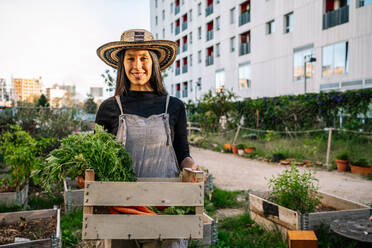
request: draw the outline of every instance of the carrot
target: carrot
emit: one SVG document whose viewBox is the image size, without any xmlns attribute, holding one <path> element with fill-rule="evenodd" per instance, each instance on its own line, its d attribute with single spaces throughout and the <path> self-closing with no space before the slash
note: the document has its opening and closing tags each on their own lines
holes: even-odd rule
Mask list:
<svg viewBox="0 0 372 248">
<path fill-rule="evenodd" d="M 155 215 L 157 214 L 148 208 L 144 206 L 134 206 L 132 207 L 138 210 L 146 213 L 150 213 Z"/>
<path fill-rule="evenodd" d="M 120 214 L 120 212 L 116 210 L 112 207 L 108 207 L 109 212 L 112 214 Z"/>
<path fill-rule="evenodd" d="M 159 210 L 163 210 L 169 207 L 165 206 L 157 206 L 155 207 Z"/>
<path fill-rule="evenodd" d="M 116 207 L 112 207 L 117 211 L 118 211 L 122 213 L 132 214 L 139 215 L 155 215 L 155 213 L 148 213 L 137 210 L 131 207 L 126 207 L 118 206 L 114 206 Z"/>
</svg>

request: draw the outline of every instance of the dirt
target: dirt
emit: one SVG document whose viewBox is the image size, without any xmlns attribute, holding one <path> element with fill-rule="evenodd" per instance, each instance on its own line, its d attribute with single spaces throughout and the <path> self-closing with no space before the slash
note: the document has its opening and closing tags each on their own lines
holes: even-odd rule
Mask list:
<svg viewBox="0 0 372 248">
<path fill-rule="evenodd" d="M 15 237 L 26 238 L 32 240 L 44 239 L 51 238 L 52 235 L 56 233 L 56 217 L 51 217 L 49 218 L 37 219 L 29 221 L 25 221 L 25 219 L 20 219 L 17 223 L 11 224 L 0 223 L 0 234 L 1 232 L 0 241 L 0 245 L 14 243 L 15 241 Z"/>
<path fill-rule="evenodd" d="M 267 191 L 267 179 L 282 172 L 290 166 L 281 165 L 277 163 L 272 163 L 254 160 L 245 158 L 232 154 L 216 152 L 195 147 L 190 147 L 191 155 L 200 166 L 207 168 L 212 175 L 214 184 L 219 187 L 226 190 L 242 190 Z M 309 170 L 316 170 L 315 176 L 319 181 L 320 190 L 324 192 L 332 194 L 345 199 L 362 203 L 368 205 L 372 205 L 372 180 L 367 180 L 360 176 L 346 172 L 328 171 L 325 169 L 299 167 L 300 171 Z"/>
</svg>

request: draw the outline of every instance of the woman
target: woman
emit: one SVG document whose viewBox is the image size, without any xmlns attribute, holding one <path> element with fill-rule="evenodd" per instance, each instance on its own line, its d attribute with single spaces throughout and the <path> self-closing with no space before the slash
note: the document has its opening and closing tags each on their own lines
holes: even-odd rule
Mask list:
<svg viewBox="0 0 372 248">
<path fill-rule="evenodd" d="M 107 131 L 114 134 L 132 156 L 134 164 L 134 170 L 137 177 L 177 177 L 182 168 L 200 169 L 190 156 L 187 139 L 185 107 L 181 100 L 168 95 L 163 85 L 160 71 L 168 67 L 174 60 L 176 56 L 177 46 L 175 42 L 163 40 L 154 40 L 152 34 L 145 30 L 128 30 L 123 33 L 120 41 L 108 43 L 98 48 L 97 54 L 105 63 L 117 69 L 117 75 L 115 96 L 104 101 L 97 112 L 96 123 L 104 126 Z M 165 242 L 154 247 L 187 247 L 187 242 L 178 240 Z M 134 244 L 128 245 L 129 241 L 125 241 L 125 247 L 138 247 Z"/>
</svg>

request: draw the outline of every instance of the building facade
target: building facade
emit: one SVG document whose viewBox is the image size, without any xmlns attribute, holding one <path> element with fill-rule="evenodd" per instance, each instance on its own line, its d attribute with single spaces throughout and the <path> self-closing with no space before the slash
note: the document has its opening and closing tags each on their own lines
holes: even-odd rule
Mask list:
<svg viewBox="0 0 372 248">
<path fill-rule="evenodd" d="M 76 94 L 76 89 L 75 85 L 61 85 L 55 84 L 51 87 L 46 89 L 46 96 L 48 100 L 51 107 L 54 108 L 68 107 L 72 107 L 77 103 Z"/>
<path fill-rule="evenodd" d="M 39 98 L 41 94 L 42 84 L 42 78 L 40 77 L 36 79 L 16 78 L 12 79 L 15 97 L 16 101 L 25 101 L 33 103 L 33 102 L 35 98 Z"/>
<path fill-rule="evenodd" d="M 210 90 L 229 89 L 243 98 L 267 97 L 290 94 L 301 94 L 305 92 L 313 92 L 367 88 L 372 87 L 372 0 L 206 0 L 150 0 L 151 30 L 157 39 L 169 39 L 177 42 L 179 49 L 175 62 L 166 72 L 165 84 L 169 93 L 186 101 L 190 100 L 194 101 Z"/>
</svg>

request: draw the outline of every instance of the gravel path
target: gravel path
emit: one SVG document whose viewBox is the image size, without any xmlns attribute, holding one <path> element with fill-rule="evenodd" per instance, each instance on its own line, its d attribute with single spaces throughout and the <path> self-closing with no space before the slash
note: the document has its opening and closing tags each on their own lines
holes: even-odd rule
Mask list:
<svg viewBox="0 0 372 248">
<path fill-rule="evenodd" d="M 222 153 L 194 147 L 190 147 L 191 151 L 191 155 L 200 166 L 207 168 L 214 178 L 214 183 L 219 187 L 226 190 L 246 190 L 250 189 L 260 191 L 267 191 L 267 183 L 266 179 L 283 171 L 288 166 L 284 166 L 274 163 L 268 163 L 240 157 L 236 155 Z M 327 171 L 322 169 L 318 169 L 315 175 L 319 180 L 320 190 L 329 193 L 351 200 L 370 205 L 372 205 L 372 182 L 354 174 L 334 171 Z"/>
</svg>

